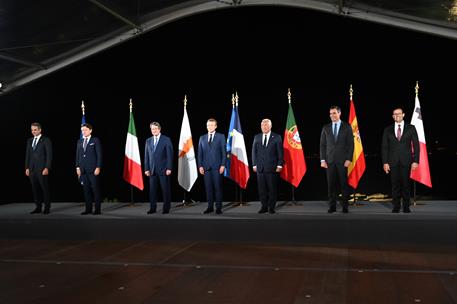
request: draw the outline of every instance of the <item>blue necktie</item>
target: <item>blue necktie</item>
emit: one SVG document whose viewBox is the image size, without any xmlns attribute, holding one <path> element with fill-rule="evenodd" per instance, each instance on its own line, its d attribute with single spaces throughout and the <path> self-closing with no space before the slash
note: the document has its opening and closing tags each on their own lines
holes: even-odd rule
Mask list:
<svg viewBox="0 0 457 304">
<path fill-rule="evenodd" d="M 37 141 L 37 137 L 35 137 L 32 144 L 32 149 L 35 150 L 36 149 Z"/>
<path fill-rule="evenodd" d="M 154 137 L 153 152 L 155 152 L 158 140 L 157 137 Z"/>
<path fill-rule="evenodd" d="M 83 147 L 84 153 L 86 151 L 88 140 L 88 138 L 85 138 L 83 143 Z"/>
<path fill-rule="evenodd" d="M 336 141 L 337 138 L 337 126 L 336 122 L 333 126 L 333 134 Z"/>
</svg>

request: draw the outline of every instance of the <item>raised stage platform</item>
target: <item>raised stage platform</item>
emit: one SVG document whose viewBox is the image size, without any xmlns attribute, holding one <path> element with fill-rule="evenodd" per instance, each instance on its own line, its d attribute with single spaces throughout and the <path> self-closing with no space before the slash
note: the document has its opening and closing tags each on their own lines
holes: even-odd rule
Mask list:
<svg viewBox="0 0 457 304">
<path fill-rule="evenodd" d="M 295 203 L 279 202 L 276 214 L 258 214 L 260 202 L 252 202 L 239 206 L 229 203 L 224 204 L 223 215 L 201 213 L 206 209 L 206 203 L 196 203 L 189 205 L 174 202 L 170 214 L 161 214 L 161 204 L 158 205 L 158 213 L 150 215 L 146 214 L 149 207 L 148 203 L 102 203 L 102 215 L 79 215 L 85 206 L 81 203 L 53 203 L 50 215 L 28 213 L 35 208 L 33 203 L 14 203 L 0 206 L 0 239 L 60 239 L 97 240 L 181 240 L 214 241 L 269 242 L 316 244 L 376 244 L 383 243 L 396 244 L 436 244 L 455 245 L 457 238 L 457 201 L 421 201 L 411 208 L 413 213 L 391 214 L 391 203 L 369 202 L 358 202 L 356 206 L 350 206 L 350 214 L 343 214 L 339 205 L 335 214 L 327 214 L 327 203 L 323 201 L 303 201 Z"/>
<path fill-rule="evenodd" d="M 175 203 L 170 214 L 147 215 L 148 204 L 104 203 L 101 215 L 80 216 L 84 204 L 76 203 L 53 203 L 51 215 L 29 214 L 34 204 L 7 204 L 0 207 L 0 303 L 48 303 L 175 304 L 258 304 L 334 303 L 351 304 L 457 303 L 457 201 L 420 201 L 409 214 L 392 214 L 390 203 L 360 202 L 358 206 L 350 206 L 350 213 L 327 214 L 327 203 L 322 201 L 307 201 L 292 205 L 281 202 L 276 214 L 256 214 L 260 206 L 256 201 L 240 207 L 227 204 L 222 215 L 202 214 L 207 205 L 203 203 L 186 206 Z"/>
</svg>

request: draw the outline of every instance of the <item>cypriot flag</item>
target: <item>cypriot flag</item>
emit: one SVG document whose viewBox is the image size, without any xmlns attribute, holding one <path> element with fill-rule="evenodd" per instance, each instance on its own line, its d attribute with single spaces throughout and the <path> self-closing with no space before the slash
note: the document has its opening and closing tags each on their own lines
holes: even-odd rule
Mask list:
<svg viewBox="0 0 457 304">
<path fill-rule="evenodd" d="M 178 181 L 179 185 L 185 189 L 186 191 L 190 191 L 198 176 L 197 166 L 196 161 L 191 132 L 189 121 L 186 108 L 187 100 L 185 96 L 184 103 L 184 112 L 181 129 L 179 141 L 179 148 L 178 171 Z"/>
</svg>

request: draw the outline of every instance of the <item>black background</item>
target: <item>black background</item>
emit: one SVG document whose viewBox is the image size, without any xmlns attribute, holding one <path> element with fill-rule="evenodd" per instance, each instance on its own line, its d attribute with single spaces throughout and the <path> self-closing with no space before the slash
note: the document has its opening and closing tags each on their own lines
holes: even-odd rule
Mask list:
<svg viewBox="0 0 457 304">
<path fill-rule="evenodd" d="M 211 116 L 219 121 L 218 131 L 227 134 L 231 110 L 231 95 L 236 89 L 240 97 L 240 116 L 249 156 L 254 133 L 260 132 L 260 120 L 268 116 L 273 122 L 273 131 L 283 135 L 287 113 L 287 88 L 291 87 L 294 112 L 304 148 L 308 170 L 295 194 L 298 200 L 326 199 L 326 181 L 324 171 L 319 168 L 319 135 L 323 124 L 329 122 L 328 108 L 335 104 L 342 108 L 342 118 L 347 122 L 349 111 L 349 85 L 353 83 L 355 104 L 364 150 L 367 156 L 367 170 L 359 185 L 359 191 L 365 193 L 389 192 L 390 182 L 383 172 L 379 156 L 382 131 L 392 121 L 391 112 L 396 107 L 403 107 L 409 123 L 414 105 L 414 83 L 419 79 L 422 111 L 430 159 L 433 189 L 418 185 L 418 194 L 432 198 L 456 199 L 456 137 L 455 133 L 457 41 L 417 32 L 301 9 L 274 7 L 247 7 L 226 9 L 192 16 L 174 22 L 45 77 L 0 98 L 3 123 L 1 158 L 3 162 L 0 202 L 32 201 L 30 185 L 24 174 L 25 143 L 30 134 L 30 122 L 39 121 L 43 126 L 43 133 L 53 139 L 54 157 L 51 183 L 52 201 L 80 201 L 84 198 L 74 171 L 75 147 L 81 119 L 81 99 L 86 103 L 86 120 L 94 125 L 93 135 L 101 139 L 104 150 L 104 165 L 102 169 L 103 197 L 110 200 L 130 201 L 130 187 L 122 178 L 124 151 L 129 115 L 129 98 L 133 98 L 136 127 L 142 157 L 146 138 L 150 136 L 149 123 L 158 120 L 162 125 L 162 132 L 172 138 L 176 156 L 182 118 L 184 93 L 189 98 L 188 110 L 194 142 L 206 131 L 206 120 Z M 173 176 L 173 201 L 182 201 L 183 193 L 177 182 L 177 156 Z M 245 199 L 258 201 L 255 177 L 252 173 Z M 203 181 L 200 177 L 191 192 L 193 200 L 204 200 Z M 234 183 L 225 179 L 224 184 L 226 202 L 234 198 Z M 290 186 L 281 181 L 280 200 L 290 199 Z M 144 192 L 134 191 L 136 201 L 148 201 L 147 186 Z"/>
</svg>

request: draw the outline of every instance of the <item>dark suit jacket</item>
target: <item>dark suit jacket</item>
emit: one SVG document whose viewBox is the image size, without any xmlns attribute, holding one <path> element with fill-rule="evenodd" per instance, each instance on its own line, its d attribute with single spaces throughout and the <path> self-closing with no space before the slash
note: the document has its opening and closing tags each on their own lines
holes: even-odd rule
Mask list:
<svg viewBox="0 0 457 304">
<path fill-rule="evenodd" d="M 281 136 L 275 133 L 271 132 L 270 137 L 268 143 L 265 148 L 262 143 L 264 134 L 262 133 L 257 134 L 254 138 L 252 149 L 252 166 L 257 166 L 257 172 L 264 173 L 270 173 L 276 171 L 277 166 L 283 166 L 284 161 L 283 158 L 283 147 L 282 143 Z"/>
<path fill-rule="evenodd" d="M 39 140 L 34 151 L 32 148 L 32 144 L 34 137 L 29 138 L 27 142 L 26 151 L 25 164 L 25 168 L 31 170 L 37 170 L 42 171 L 44 168 L 51 169 L 52 157 L 52 144 L 50 139 L 42 135 Z"/>
<path fill-rule="evenodd" d="M 84 139 L 79 139 L 77 143 L 76 154 L 76 161 L 75 166 L 80 168 L 82 174 L 93 173 L 96 168 L 101 168 L 102 164 L 102 149 L 100 140 L 96 137 L 91 136 L 86 148 L 85 152 L 83 148 L 83 143 Z"/>
<path fill-rule="evenodd" d="M 145 167 L 145 171 L 149 171 L 153 174 L 162 175 L 166 175 L 166 170 L 172 170 L 173 164 L 173 147 L 170 138 L 162 134 L 161 133 L 158 143 L 154 152 L 154 136 L 152 136 L 146 140 L 144 161 Z"/>
<path fill-rule="evenodd" d="M 320 142 L 320 160 L 324 160 L 328 163 L 338 163 L 342 164 L 347 160 L 352 161 L 353 157 L 354 145 L 354 141 L 352 129 L 348 123 L 341 121 L 340 129 L 339 129 L 337 138 L 336 142 L 333 134 L 332 127 L 332 123 L 326 124 L 323 128 L 321 133 Z"/>
<path fill-rule="evenodd" d="M 382 141 L 382 163 L 392 166 L 410 166 L 412 162 L 419 163 L 420 147 L 417 132 L 414 126 L 405 123 L 403 132 L 400 141 L 397 140 L 393 124 L 384 129 Z M 411 152 L 413 148 L 414 152 Z"/>
<path fill-rule="evenodd" d="M 203 135 L 199 137 L 198 154 L 197 160 L 198 164 L 198 168 L 203 167 L 206 171 L 210 169 L 217 170 L 222 166 L 226 166 L 226 142 L 225 135 L 215 132 L 211 146 L 208 142 L 208 134 Z"/>
</svg>

